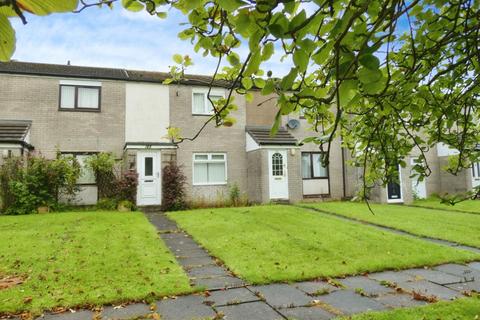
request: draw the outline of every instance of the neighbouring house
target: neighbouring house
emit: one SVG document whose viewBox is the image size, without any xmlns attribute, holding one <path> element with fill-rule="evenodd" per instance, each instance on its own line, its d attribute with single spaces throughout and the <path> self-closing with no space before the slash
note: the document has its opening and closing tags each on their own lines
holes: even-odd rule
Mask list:
<svg viewBox="0 0 480 320">
<path fill-rule="evenodd" d="M 229 188 L 235 184 L 253 202 L 287 201 L 294 202 L 306 199 L 331 199 L 352 198 L 361 184 L 361 170 L 347 165 L 350 154 L 343 149 L 339 137 L 333 142 L 329 167 L 321 166 L 319 149 L 314 144 L 301 144 L 302 140 L 311 134 L 307 121 L 297 114 L 283 117 L 282 126 L 276 136 L 270 136 L 270 128 L 277 111 L 274 97 L 263 97 L 256 91 L 252 102 L 246 102 L 243 96 L 235 94 L 235 100 L 239 108 L 232 113 L 236 121 L 231 127 L 217 127 L 210 123 L 195 140 L 174 145 L 168 136 L 168 127 L 178 127 L 184 137 L 193 137 L 212 114 L 212 107 L 207 98 L 208 88 L 211 80 L 208 76 L 188 75 L 178 84 L 163 85 L 163 81 L 170 76 L 166 73 L 105 68 L 14 62 L 0 64 L 0 162 L 5 158 L 30 152 L 40 153 L 47 157 L 54 157 L 58 152 L 75 156 L 82 165 L 89 155 L 100 152 L 111 152 L 119 159 L 125 160 L 125 170 L 135 170 L 139 176 L 137 204 L 141 206 L 161 205 L 162 167 L 172 160 L 179 164 L 187 178 L 186 192 L 190 200 L 213 201 L 228 197 Z M 374 200 L 382 202 L 410 202 L 414 194 L 420 198 L 434 193 L 464 191 L 478 183 L 480 167 L 478 163 L 470 172 L 465 170 L 460 177 L 447 177 L 440 169 L 445 160 L 440 146 L 429 153 L 436 172 L 426 181 L 418 184 L 410 179 L 409 167 L 401 169 L 400 183 L 392 183 L 386 188 L 376 188 L 372 194 Z M 80 191 L 74 201 L 78 204 L 95 204 L 99 198 L 94 174 L 84 169 L 79 182 Z M 229 83 L 216 81 L 209 96 L 214 99 L 226 96 Z"/>
</svg>

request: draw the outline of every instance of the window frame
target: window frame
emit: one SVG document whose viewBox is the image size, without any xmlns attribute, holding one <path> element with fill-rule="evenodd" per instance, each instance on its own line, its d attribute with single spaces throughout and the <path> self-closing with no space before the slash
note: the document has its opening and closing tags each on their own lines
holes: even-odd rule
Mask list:
<svg viewBox="0 0 480 320">
<path fill-rule="evenodd" d="M 192 156 L 192 186 L 205 186 L 224 185 L 228 185 L 228 174 L 227 157 L 227 153 L 217 152 L 195 152 Z M 208 169 L 208 163 L 224 163 L 225 177 L 225 182 L 195 182 L 195 163 L 207 163 L 207 171 Z M 199 155 L 207 156 L 207 160 L 196 160 L 195 157 Z M 213 156 L 217 156 L 222 155 L 224 160 L 216 160 L 212 159 Z M 207 172 L 207 179 L 208 177 L 208 171 Z"/>
<path fill-rule="evenodd" d="M 101 102 L 102 88 L 101 86 L 89 85 L 66 84 L 61 83 L 59 86 L 59 92 L 58 109 L 59 111 L 76 112 L 101 112 Z M 80 88 L 97 89 L 98 93 L 98 108 L 86 108 L 78 106 L 78 99 L 79 97 L 78 92 Z M 74 108 L 62 108 L 62 87 L 72 87 L 75 89 L 74 100 Z"/>
<path fill-rule="evenodd" d="M 77 158 L 77 156 L 89 156 L 94 155 L 100 153 L 98 152 L 74 152 L 62 151 L 61 154 L 63 156 L 73 156 L 76 160 Z M 76 185 L 84 187 L 89 186 L 97 186 L 96 176 L 95 178 L 95 182 L 93 183 L 78 183 L 78 179 Z"/>
<path fill-rule="evenodd" d="M 315 154 L 322 155 L 322 152 L 302 152 L 301 155 L 302 159 L 305 154 L 307 154 L 309 155 L 310 165 L 310 178 L 304 178 L 303 175 L 303 167 L 302 170 L 302 180 L 322 180 L 329 179 L 330 175 L 329 166 L 325 167 L 326 171 L 326 176 L 318 177 L 317 178 L 314 174 L 313 159 L 313 155 Z"/>
<path fill-rule="evenodd" d="M 480 177 L 480 161 L 478 161 L 473 163 L 472 164 L 472 178 L 475 179 L 479 179 Z"/>
<path fill-rule="evenodd" d="M 207 89 L 194 89 L 196 88 L 192 89 L 191 100 L 191 111 L 193 116 L 211 116 L 215 114 L 214 111 L 210 112 L 206 110 L 208 105 L 211 103 L 208 99 L 209 90 Z M 194 107 L 194 95 L 196 94 L 202 94 L 204 97 L 204 112 L 202 113 L 195 112 Z M 210 97 L 214 96 L 218 96 L 222 98 L 225 98 L 225 93 L 224 91 L 216 90 L 211 90 L 210 95 Z"/>
</svg>

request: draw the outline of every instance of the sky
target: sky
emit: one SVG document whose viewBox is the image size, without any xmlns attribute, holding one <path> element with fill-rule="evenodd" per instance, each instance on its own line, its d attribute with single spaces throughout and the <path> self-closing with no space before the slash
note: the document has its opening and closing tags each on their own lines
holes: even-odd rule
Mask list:
<svg viewBox="0 0 480 320">
<path fill-rule="evenodd" d="M 147 12 L 134 13 L 126 10 L 117 5 L 115 9 L 111 10 L 107 8 L 89 8 L 78 14 L 55 14 L 45 17 L 27 16 L 28 23 L 24 25 L 17 19 L 13 23 L 17 36 L 17 47 L 13 59 L 23 61 L 46 63 L 65 64 L 69 61 L 75 65 L 120 68 L 168 72 L 169 66 L 173 65 L 172 56 L 177 53 L 190 55 L 193 59 L 194 65 L 188 68 L 187 73 L 202 74 L 213 74 L 216 63 L 215 59 L 202 57 L 201 53 L 197 54 L 193 51 L 193 45 L 189 42 L 178 39 L 177 35 L 184 27 L 179 25 L 187 19 L 176 10 L 170 11 L 167 19 L 161 19 L 150 16 Z M 284 63 L 280 62 L 279 56 L 274 56 L 267 66 L 267 70 L 272 70 L 273 74 L 279 76 L 287 73 L 291 66 L 288 62 Z"/>
</svg>

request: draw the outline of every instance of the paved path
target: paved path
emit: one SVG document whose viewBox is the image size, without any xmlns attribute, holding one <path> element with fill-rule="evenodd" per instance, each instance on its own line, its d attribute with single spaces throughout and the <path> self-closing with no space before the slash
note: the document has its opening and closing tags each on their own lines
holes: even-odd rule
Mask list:
<svg viewBox="0 0 480 320">
<path fill-rule="evenodd" d="M 480 293 L 480 262 L 473 262 L 468 265 L 446 264 L 430 269 L 410 269 L 397 272 L 389 271 L 334 280 L 329 283 L 322 281 L 308 281 L 289 284 L 274 284 L 259 286 L 251 286 L 233 275 L 163 214 L 159 213 L 151 213 L 147 215 L 152 224 L 156 226 L 161 237 L 186 271 L 193 285 L 202 287 L 208 291 L 202 293 L 157 301 L 153 308 L 149 305 L 139 303 L 120 308 L 109 306 L 95 314 L 88 310 L 56 315 L 46 314 L 43 319 L 59 320 L 102 319 L 155 319 L 160 315 L 163 320 L 218 319 L 281 320 L 285 319 L 314 320 L 330 319 L 342 315 L 347 315 L 374 310 L 386 310 L 395 308 L 424 305 L 426 301 L 413 299 L 413 292 L 417 293 L 417 297 L 428 301 L 439 300 L 450 300 L 463 296 L 464 292 L 475 290 Z"/>
</svg>

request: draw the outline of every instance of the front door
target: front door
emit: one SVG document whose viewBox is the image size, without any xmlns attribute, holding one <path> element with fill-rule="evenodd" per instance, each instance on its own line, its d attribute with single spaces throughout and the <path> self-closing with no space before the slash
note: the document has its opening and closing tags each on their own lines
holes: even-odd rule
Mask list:
<svg viewBox="0 0 480 320">
<path fill-rule="evenodd" d="M 289 199 L 288 184 L 287 161 L 287 154 L 286 150 L 270 150 L 268 154 L 269 156 L 269 179 L 270 199 Z"/>
<path fill-rule="evenodd" d="M 161 205 L 161 190 L 160 167 L 160 153 L 153 151 L 144 152 L 140 150 L 137 154 L 137 170 L 139 183 L 137 191 L 137 203 L 139 206 L 154 205 Z"/>
<path fill-rule="evenodd" d="M 396 202 L 403 202 L 402 193 L 402 188 L 401 183 L 402 185 L 401 178 L 400 167 L 398 167 L 399 172 L 398 173 L 398 182 L 396 181 L 392 181 L 387 184 L 387 202 L 395 203 Z"/>
</svg>

